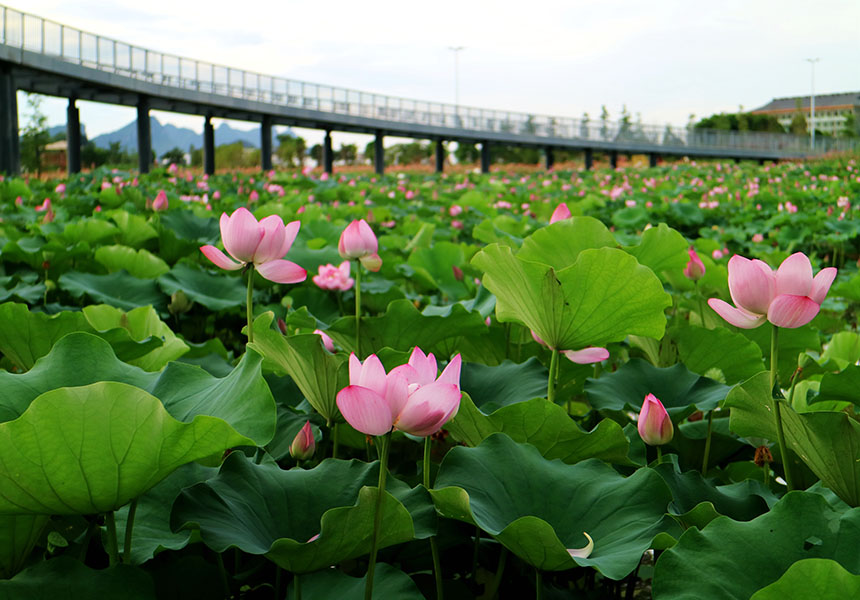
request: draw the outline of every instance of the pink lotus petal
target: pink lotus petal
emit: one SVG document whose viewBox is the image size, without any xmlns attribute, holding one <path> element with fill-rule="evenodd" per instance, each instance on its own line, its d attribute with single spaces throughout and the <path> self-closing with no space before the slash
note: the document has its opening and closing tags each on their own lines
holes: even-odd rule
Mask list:
<svg viewBox="0 0 860 600">
<path fill-rule="evenodd" d="M 569 209 L 566 203 L 560 203 L 556 208 L 552 214 L 550 220 L 550 225 L 558 221 L 570 218 L 571 214 Z"/>
<path fill-rule="evenodd" d="M 242 268 L 243 264 L 235 262 L 216 247 L 211 245 L 200 246 L 201 252 L 212 262 L 219 267 L 226 270 L 237 270 Z"/>
<path fill-rule="evenodd" d="M 433 383 L 419 388 L 409 396 L 408 401 L 393 425 L 399 430 L 418 436 L 427 436 L 436 432 L 455 414 L 459 406 L 461 394 L 457 386 L 440 383 Z"/>
<path fill-rule="evenodd" d="M 731 324 L 737 327 L 745 329 L 752 329 L 757 327 L 766 321 L 766 315 L 757 315 L 741 309 L 732 306 L 721 299 L 712 298 L 708 300 L 708 305 L 724 319 Z"/>
<path fill-rule="evenodd" d="M 437 377 L 437 365 L 436 360 L 433 354 L 425 355 L 420 348 L 416 346 L 410 356 L 408 363 L 416 370 L 418 378 L 417 381 L 410 381 L 410 383 L 418 383 L 422 385 L 428 384 L 434 382 Z"/>
<path fill-rule="evenodd" d="M 385 393 L 385 399 L 389 406 L 392 423 L 395 422 L 399 415 L 406 405 L 409 398 L 409 391 L 410 387 L 405 374 L 406 370 L 415 371 L 407 365 L 400 366 L 408 369 L 397 368 L 393 369 L 387 376 L 387 383 Z"/>
<path fill-rule="evenodd" d="M 283 244 L 280 250 L 281 254 L 277 258 L 282 258 L 290 249 L 300 229 L 301 221 L 292 221 L 284 226 L 284 230 L 285 236 L 283 240 Z"/>
<path fill-rule="evenodd" d="M 736 306 L 755 314 L 766 314 L 770 303 L 775 294 L 776 284 L 775 276 L 766 263 L 756 260 L 751 261 L 736 254 L 730 260 L 728 266 L 728 283 L 731 296 Z"/>
<path fill-rule="evenodd" d="M 282 260 L 273 260 L 257 265 L 257 269 L 261 276 L 270 281 L 285 284 L 299 283 L 305 280 L 307 276 L 306 270 L 293 262 L 281 259 Z"/>
<path fill-rule="evenodd" d="M 812 289 L 809 296 L 816 303 L 821 304 L 824 300 L 837 274 L 837 269 L 832 267 L 824 268 L 814 277 L 813 282 Z"/>
<path fill-rule="evenodd" d="M 593 540 L 589 534 L 583 531 L 583 535 L 587 538 L 588 541 L 587 545 L 581 548 L 573 549 L 567 549 L 567 550 L 571 557 L 584 558 L 588 558 L 592 552 L 594 547 L 594 543 Z"/>
<path fill-rule="evenodd" d="M 818 313 L 820 309 L 820 305 L 808 297 L 797 295 L 780 295 L 775 298 L 771 304 L 768 312 L 767 319 L 773 324 L 779 327 L 790 328 L 795 328 L 800 327 L 810 322 Z"/>
<path fill-rule="evenodd" d="M 368 356 L 362 364 L 353 352 L 350 357 L 349 368 L 350 384 L 365 387 L 374 391 L 381 397 L 385 397 L 386 381 L 386 375 L 385 370 L 381 362 L 375 354 Z"/>
<path fill-rule="evenodd" d="M 283 258 L 286 253 L 280 253 L 285 239 L 285 229 L 282 221 L 280 217 L 276 215 L 273 215 L 263 218 L 259 223 L 259 227 L 263 230 L 264 234 L 255 251 L 254 256 L 254 262 L 259 265 L 269 261 Z"/>
<path fill-rule="evenodd" d="M 440 383 L 455 385 L 459 389 L 460 385 L 461 361 L 462 363 L 461 355 L 457 353 L 449 362 L 437 380 Z"/>
<path fill-rule="evenodd" d="M 578 364 L 590 364 L 600 362 L 609 358 L 610 353 L 606 348 L 596 347 L 590 347 L 580 350 L 571 350 L 563 351 L 563 354 L 571 361 Z"/>
<path fill-rule="evenodd" d="M 776 295 L 786 295 L 809 296 L 812 290 L 813 276 L 812 266 L 808 258 L 805 254 L 799 252 L 793 254 L 784 260 L 779 267 L 776 273 Z"/>
<path fill-rule="evenodd" d="M 341 273 L 344 278 L 349 278 L 351 270 L 351 264 L 349 260 L 344 260 L 337 268 Z"/>
<path fill-rule="evenodd" d="M 385 399 L 374 391 L 364 387 L 355 385 L 350 385 L 337 393 L 336 402 L 338 407 L 345 420 L 356 430 L 366 434 L 375 436 L 387 434 L 392 429 L 392 420 L 389 406 Z"/>
<path fill-rule="evenodd" d="M 222 243 L 229 254 L 237 260 L 244 262 L 253 262 L 256 249 L 263 237 L 264 231 L 250 212 L 245 207 L 241 207 L 225 220 L 222 214 L 221 221 Z"/>
</svg>

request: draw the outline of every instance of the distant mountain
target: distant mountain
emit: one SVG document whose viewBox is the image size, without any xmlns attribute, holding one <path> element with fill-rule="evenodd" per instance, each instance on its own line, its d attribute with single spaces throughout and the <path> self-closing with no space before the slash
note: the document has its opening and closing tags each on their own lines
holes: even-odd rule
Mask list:
<svg viewBox="0 0 860 600">
<path fill-rule="evenodd" d="M 181 128 L 171 124 L 162 124 L 154 117 L 150 117 L 150 124 L 153 149 L 158 157 L 175 147 L 187 152 L 191 147 L 200 148 L 203 144 L 203 135 L 187 128 Z M 115 131 L 97 136 L 92 140 L 95 145 L 102 148 L 108 148 L 111 143 L 118 142 L 123 149 L 133 152 L 137 151 L 137 129 L 136 120 Z M 260 144 L 260 135 L 259 130 L 246 131 L 235 129 L 226 123 L 221 123 L 215 130 L 215 145 L 222 145 L 241 142 L 244 146 L 258 148 Z M 274 139 L 280 131 L 273 131 Z M 277 143 L 275 138 L 273 144 Z"/>
<path fill-rule="evenodd" d="M 66 125 L 58 125 L 56 126 L 49 127 L 48 132 L 50 137 L 53 138 L 59 134 L 67 135 L 67 129 Z M 81 138 L 82 142 L 87 139 L 85 125 L 81 123 L 80 127 L 81 131 Z"/>
</svg>

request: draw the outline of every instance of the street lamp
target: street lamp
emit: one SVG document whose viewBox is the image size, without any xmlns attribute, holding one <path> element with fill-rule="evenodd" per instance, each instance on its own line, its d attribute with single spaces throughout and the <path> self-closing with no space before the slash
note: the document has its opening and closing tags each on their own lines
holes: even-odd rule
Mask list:
<svg viewBox="0 0 860 600">
<path fill-rule="evenodd" d="M 456 46 L 454 47 L 448 47 L 448 49 L 454 52 L 455 60 L 455 110 L 456 114 L 459 114 L 459 53 L 466 47 L 462 46 Z"/>
<path fill-rule="evenodd" d="M 810 102 L 811 106 L 810 111 L 810 122 L 811 150 L 815 150 L 815 94 L 814 90 L 815 76 L 815 63 L 821 59 L 819 58 L 807 58 L 806 61 L 810 63 L 811 67 L 811 83 Z"/>
</svg>

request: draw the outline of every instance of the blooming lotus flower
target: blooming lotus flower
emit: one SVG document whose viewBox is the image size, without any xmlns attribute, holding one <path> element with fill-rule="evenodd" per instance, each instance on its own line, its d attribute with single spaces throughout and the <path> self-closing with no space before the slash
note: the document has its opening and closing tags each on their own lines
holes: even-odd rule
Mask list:
<svg viewBox="0 0 860 600">
<path fill-rule="evenodd" d="M 281 259 L 289 250 L 300 228 L 300 221 L 293 221 L 285 226 L 280 216 L 272 215 L 258 222 L 246 208 L 240 207 L 231 216 L 223 212 L 220 219 L 222 242 L 232 259 L 213 245 L 205 245 L 200 248 L 204 255 L 218 267 L 228 270 L 237 270 L 248 264 L 252 264 L 264 278 L 277 283 L 296 283 L 306 280 L 306 270 L 293 262 Z"/>
<path fill-rule="evenodd" d="M 609 358 L 609 352 L 606 348 L 598 347 L 587 347 L 580 350 L 565 350 L 560 352 L 570 360 L 577 364 L 590 364 L 600 362 Z M 532 330 L 531 335 L 536 342 L 548 348 L 550 347 Z"/>
<path fill-rule="evenodd" d="M 721 299 L 708 299 L 709 306 L 728 322 L 740 328 L 751 329 L 759 326 L 767 320 L 777 327 L 796 328 L 808 323 L 818 314 L 820 307 L 837 273 L 837 269 L 830 267 L 823 269 L 813 278 L 811 263 L 807 256 L 798 252 L 785 259 L 776 272 L 761 260 L 750 260 L 738 255 L 733 256 L 728 263 L 728 282 L 730 294 L 736 306 L 732 306 Z"/>
<path fill-rule="evenodd" d="M 305 425 L 302 427 L 295 437 L 289 448 L 290 455 L 297 460 L 307 460 L 313 456 L 315 449 L 315 439 L 311 427 L 310 421 L 306 421 Z"/>
<path fill-rule="evenodd" d="M 702 278 L 705 273 L 705 266 L 696 252 L 691 246 L 688 250 L 689 256 L 689 260 L 683 272 L 686 277 L 691 280 L 696 281 Z"/>
<path fill-rule="evenodd" d="M 346 260 L 336 267 L 332 264 L 320 265 L 318 268 L 318 274 L 312 277 L 313 282 L 322 289 L 347 291 L 354 285 L 355 281 L 350 276 L 350 261 Z"/>
<path fill-rule="evenodd" d="M 649 393 L 645 398 L 638 417 L 637 428 L 642 439 L 645 443 L 653 446 L 665 444 L 672 440 L 674 431 L 672 422 L 662 402 L 653 395 Z"/>
<path fill-rule="evenodd" d="M 168 199 L 165 190 L 160 190 L 157 194 L 155 198 L 152 203 L 152 210 L 156 212 L 163 211 L 167 210 L 168 206 Z"/>
<path fill-rule="evenodd" d="M 572 217 L 570 211 L 566 204 L 567 203 L 560 203 L 556 208 L 552 214 L 550 220 L 550 224 Z"/>
<path fill-rule="evenodd" d="M 460 390 L 459 383 L 461 360 L 459 353 L 452 359 L 438 378 L 435 358 L 432 353 L 427 356 L 416 346 L 407 364 L 396 367 L 386 375 L 384 368 L 376 355 L 371 355 L 362 363 L 353 352 L 349 358 L 350 385 L 337 394 L 337 405 L 347 422 L 357 430 L 368 435 L 384 435 L 394 428 L 418 436 L 428 436 L 439 430 L 458 411 L 460 400 Z"/>
<path fill-rule="evenodd" d="M 340 256 L 346 259 L 359 259 L 365 267 L 372 271 L 378 271 L 381 266 L 382 262 L 378 254 L 378 240 L 365 219 L 352 221 L 343 231 L 339 240 L 338 249 Z"/>
</svg>

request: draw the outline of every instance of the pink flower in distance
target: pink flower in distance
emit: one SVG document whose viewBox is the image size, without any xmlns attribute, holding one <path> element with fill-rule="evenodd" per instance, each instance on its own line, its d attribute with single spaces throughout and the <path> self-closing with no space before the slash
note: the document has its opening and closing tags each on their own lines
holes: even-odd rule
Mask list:
<svg viewBox="0 0 860 600">
<path fill-rule="evenodd" d="M 555 209 L 551 216 L 550 220 L 550 224 L 569 218 L 570 218 L 571 214 L 569 209 L 565 203 L 560 203 Z"/>
<path fill-rule="evenodd" d="M 672 422 L 662 402 L 653 395 L 649 393 L 645 398 L 639 414 L 637 425 L 640 436 L 645 443 L 653 446 L 667 444 L 673 437 L 674 430 Z"/>
<path fill-rule="evenodd" d="M 156 196 L 152 203 L 152 210 L 156 212 L 163 211 L 167 210 L 168 206 L 168 199 L 165 190 L 160 190 Z"/>
<path fill-rule="evenodd" d="M 245 207 L 240 207 L 231 216 L 223 212 L 220 219 L 222 242 L 230 257 L 214 246 L 206 245 L 200 248 L 204 255 L 218 267 L 228 270 L 237 270 L 248 264 L 254 264 L 259 273 L 265 278 L 276 283 L 296 283 L 306 280 L 306 270 L 292 262 L 282 258 L 289 250 L 300 228 L 300 221 L 293 221 L 285 226 L 280 216 L 272 215 L 258 221 Z"/>
<path fill-rule="evenodd" d="M 55 191 L 57 193 L 61 194 L 65 193 L 66 189 L 66 185 L 63 183 L 61 183 L 56 186 Z"/>
<path fill-rule="evenodd" d="M 702 278 L 705 273 L 705 266 L 698 255 L 692 247 L 688 248 L 689 260 L 683 272 L 686 277 L 692 281 L 696 281 Z"/>
<path fill-rule="evenodd" d="M 319 335 L 321 338 L 324 346 L 326 350 L 332 353 L 336 352 L 333 341 L 330 336 L 320 329 L 315 329 L 312 333 Z"/>
<path fill-rule="evenodd" d="M 343 231 L 339 240 L 338 249 L 340 256 L 348 260 L 357 259 L 370 271 L 378 271 L 381 267 L 382 261 L 378 254 L 378 240 L 365 219 L 352 221 Z"/>
<path fill-rule="evenodd" d="M 566 350 L 562 351 L 563 355 L 573 362 L 579 364 L 592 364 L 608 359 L 610 354 L 606 348 L 598 347 L 587 347 L 580 350 Z M 549 346 L 532 330 L 531 335 L 536 342 L 548 348 Z"/>
<path fill-rule="evenodd" d="M 461 361 L 459 354 L 454 357 L 438 377 L 435 357 L 431 354 L 426 355 L 416 346 L 407 364 L 396 367 L 386 375 L 384 368 L 376 355 L 371 355 L 362 363 L 353 352 L 349 358 L 350 385 L 337 394 L 337 405 L 347 422 L 357 430 L 368 435 L 384 435 L 394 428 L 421 437 L 431 435 L 440 429 L 458 410 L 461 396 L 459 384 Z"/>
<path fill-rule="evenodd" d="M 347 291 L 352 288 L 355 282 L 350 276 L 350 261 L 346 260 L 336 267 L 332 264 L 320 265 L 318 268 L 318 274 L 312 277 L 313 282 L 322 289 Z"/>
<path fill-rule="evenodd" d="M 708 300 L 709 306 L 728 322 L 740 328 L 751 329 L 759 326 L 767 320 L 777 327 L 796 328 L 808 323 L 817 315 L 838 270 L 832 267 L 824 268 L 813 278 L 811 263 L 807 256 L 799 252 L 785 259 L 776 272 L 761 260 L 750 260 L 738 255 L 733 256 L 728 262 L 728 282 L 730 294 L 736 306 L 731 305 L 722 300 L 714 298 Z"/>
<path fill-rule="evenodd" d="M 311 426 L 310 421 L 306 421 L 305 425 L 302 427 L 295 437 L 289 449 L 290 455 L 297 460 L 307 460 L 313 456 L 315 449 L 315 440 Z"/>
</svg>

